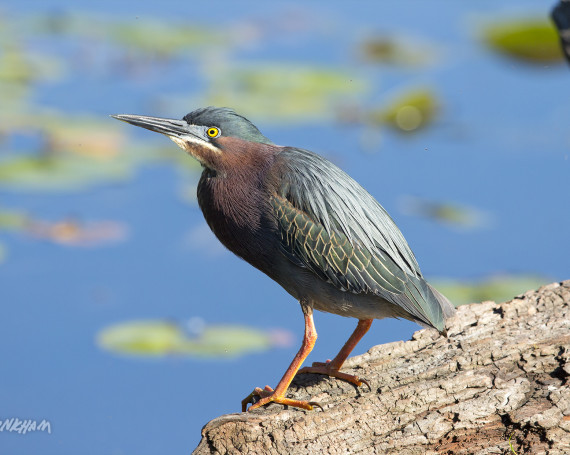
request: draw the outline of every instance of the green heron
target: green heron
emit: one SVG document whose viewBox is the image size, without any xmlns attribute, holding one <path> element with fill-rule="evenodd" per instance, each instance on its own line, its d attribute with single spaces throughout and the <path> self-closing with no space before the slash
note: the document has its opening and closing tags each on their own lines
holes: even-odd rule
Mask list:
<svg viewBox="0 0 570 455">
<path fill-rule="evenodd" d="M 360 386 L 364 381 L 358 377 L 339 371 L 349 354 L 371 326 L 372 320 L 388 317 L 404 318 L 444 332 L 445 319 L 455 312 L 452 304 L 424 280 L 414 255 L 392 219 L 378 202 L 354 180 L 330 161 L 307 150 L 275 145 L 249 121 L 230 109 L 209 107 L 195 110 L 179 120 L 133 115 L 114 115 L 116 119 L 166 135 L 204 167 L 197 188 L 199 205 L 210 228 L 224 246 L 277 282 L 300 303 L 306 324 L 301 347 L 276 388 L 257 388 L 241 402 L 243 411 L 257 398 L 250 411 L 272 402 L 311 410 L 316 403 L 285 398 L 285 394 L 296 373 L 315 373 L 333 376 Z M 357 327 L 334 360 L 298 370 L 313 348 L 317 337 L 313 319 L 313 309 L 359 319 Z"/>
</svg>

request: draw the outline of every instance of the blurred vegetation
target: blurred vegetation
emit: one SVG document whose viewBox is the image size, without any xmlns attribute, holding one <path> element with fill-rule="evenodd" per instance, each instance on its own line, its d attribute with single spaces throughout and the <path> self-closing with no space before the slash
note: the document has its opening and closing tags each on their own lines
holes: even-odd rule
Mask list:
<svg viewBox="0 0 570 455">
<path fill-rule="evenodd" d="M 21 211 L 9 210 L 0 210 L 0 231 L 9 231 L 22 234 L 32 238 L 47 240 L 59 244 L 71 246 L 98 246 L 125 239 L 128 231 L 126 225 L 115 221 L 92 221 L 86 222 L 75 218 L 71 218 L 55 221 L 49 221 L 37 219 Z"/>
<path fill-rule="evenodd" d="M 204 325 L 193 333 L 189 333 L 179 324 L 167 321 L 153 320 L 146 321 L 134 321 L 113 325 L 100 331 L 97 337 L 97 343 L 101 348 L 118 354 L 127 355 L 160 357 L 173 355 L 180 356 L 222 358 L 237 357 L 245 354 L 264 351 L 280 343 L 283 337 L 274 337 L 271 333 L 244 326 L 234 325 Z"/>
<path fill-rule="evenodd" d="M 363 60 L 372 63 L 380 63 L 388 65 L 406 66 L 416 66 L 428 64 L 433 62 L 435 58 L 435 51 L 431 46 L 427 46 L 425 42 L 411 41 L 410 39 L 389 35 L 380 35 L 378 36 L 372 36 L 363 41 L 360 46 L 360 53 Z"/>
<path fill-rule="evenodd" d="M 113 24 L 109 36 L 119 44 L 136 49 L 143 52 L 165 57 L 194 48 L 216 45 L 227 45 L 230 41 L 219 33 L 215 33 L 214 29 L 189 25 L 188 23 L 175 24 L 146 19 L 134 23 L 122 24 Z"/>
<path fill-rule="evenodd" d="M 398 131 L 405 133 L 414 132 L 431 124 L 435 119 L 441 104 L 433 90 L 426 88 L 411 88 L 398 94 L 385 104 L 386 106 L 377 110 L 369 111 L 368 118 L 373 124 L 386 125 Z"/>
<path fill-rule="evenodd" d="M 126 224 L 116 221 L 96 221 L 86 222 L 73 218 L 69 218 L 55 222 L 50 222 L 34 220 L 29 223 L 25 232 L 35 238 L 48 240 L 58 244 L 69 246 L 91 247 L 104 245 L 121 241 L 127 237 L 128 230 Z"/>
<path fill-rule="evenodd" d="M 15 84 L 23 86 L 38 81 L 51 81 L 61 79 L 64 74 L 64 66 L 61 60 L 33 52 L 28 49 L 23 49 L 15 44 L 7 44 L 3 46 L 0 44 L 2 51 L 0 54 L 0 84 Z"/>
<path fill-rule="evenodd" d="M 310 119 L 314 121 L 330 121 L 335 110 L 348 99 L 357 99 L 357 96 L 366 93 L 367 85 L 361 77 L 357 79 L 350 73 L 332 69 L 279 63 L 244 65 L 240 67 L 214 67 L 207 77 L 211 82 L 202 104 L 220 106 L 239 106 L 244 115 L 252 117 L 263 118 L 267 121 L 293 121 L 298 122 Z"/>
<path fill-rule="evenodd" d="M 0 210 L 0 231 L 4 230 L 11 231 L 18 231 L 24 229 L 27 225 L 29 221 L 29 217 L 25 214 L 18 211 Z"/>
<path fill-rule="evenodd" d="M 452 302 L 457 306 L 472 303 L 479 303 L 485 301 L 493 301 L 500 303 L 511 299 L 531 289 L 535 289 L 541 286 L 552 282 L 552 280 L 544 277 L 529 275 L 504 275 L 500 276 L 495 276 L 476 281 L 433 279 L 429 281 Z"/>
<path fill-rule="evenodd" d="M 490 222 L 490 216 L 482 211 L 463 205 L 451 203 L 431 201 L 423 198 L 411 196 L 405 196 L 399 199 L 399 207 L 401 212 L 407 215 L 418 216 L 436 221 L 440 223 L 454 227 L 469 229 L 475 229 L 489 226 Z"/>
<path fill-rule="evenodd" d="M 552 23 L 545 18 L 524 18 L 522 19 L 511 19 L 489 25 L 483 29 L 483 39 L 487 46 L 500 53 L 525 62 L 543 65 L 550 63 L 562 62 L 564 58 L 560 45 L 560 40 L 556 29 Z"/>
<path fill-rule="evenodd" d="M 379 107 L 367 107 L 356 105 L 346 106 L 338 112 L 337 117 L 340 122 L 344 123 L 361 125 L 367 128 L 363 131 L 368 137 L 363 138 L 365 143 L 374 142 L 368 139 L 374 139 L 372 132 L 381 131 L 383 127 L 387 127 L 397 132 L 404 134 L 417 133 L 433 124 L 437 119 L 440 113 L 442 104 L 434 89 L 423 87 L 408 87 L 397 92 Z"/>
<path fill-rule="evenodd" d="M 140 166 L 153 161 L 159 161 L 180 165 L 181 169 L 196 171 L 200 166 L 193 160 L 189 160 L 185 155 L 161 146 L 161 137 L 144 143 L 126 138 L 127 131 L 118 124 L 90 115 L 68 115 L 39 108 L 36 112 L 16 113 L 11 115 L 9 111 L 0 111 L 0 134 L 5 136 L 25 137 L 35 139 L 36 147 L 30 151 L 26 150 L 21 153 L 12 153 L 3 158 L 0 153 L 0 187 L 23 191 L 75 191 L 106 183 L 129 180 Z"/>
<path fill-rule="evenodd" d="M 85 188 L 97 183 L 124 180 L 132 174 L 130 166 L 117 160 L 95 163 L 90 159 L 60 154 L 60 156 L 30 157 L 18 157 L 2 160 L 0 164 L 0 186 L 12 189 L 31 191 L 60 190 L 73 190 Z"/>
<path fill-rule="evenodd" d="M 218 33 L 213 29 L 185 22 L 166 22 L 160 19 L 146 18 L 138 18 L 134 21 L 122 22 L 108 16 L 58 12 L 50 15 L 41 15 L 29 16 L 19 25 L 27 31 L 50 36 L 70 36 L 88 41 L 112 42 L 127 49 L 158 58 L 170 58 L 179 53 L 184 53 L 191 49 L 200 49 L 206 46 L 213 46 L 228 45 L 231 41 L 228 34 Z"/>
</svg>

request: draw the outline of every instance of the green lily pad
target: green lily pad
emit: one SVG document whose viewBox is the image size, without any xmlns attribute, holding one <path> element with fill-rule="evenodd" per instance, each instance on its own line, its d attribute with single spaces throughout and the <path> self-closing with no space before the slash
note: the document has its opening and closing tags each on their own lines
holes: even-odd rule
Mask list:
<svg viewBox="0 0 570 455">
<path fill-rule="evenodd" d="M 368 115 L 368 121 L 374 124 L 382 124 L 387 125 L 401 132 L 408 133 L 416 131 L 429 125 L 436 117 L 440 104 L 435 94 L 432 90 L 424 88 L 414 88 L 396 96 L 385 108 L 371 111 Z"/>
<path fill-rule="evenodd" d="M 104 221 L 84 221 L 71 218 L 55 221 L 48 221 L 35 218 L 23 212 L 16 211 L 0 210 L 0 231 L 4 230 L 18 232 L 36 239 L 47 240 L 59 244 L 69 246 L 96 246 L 115 242 L 123 240 L 127 235 L 128 230 L 125 224 L 115 221 L 108 220 Z"/>
<path fill-rule="evenodd" d="M 422 42 L 412 42 L 411 40 L 392 36 L 377 36 L 366 39 L 360 46 L 360 52 L 364 60 L 374 63 L 381 63 L 402 66 L 413 66 L 424 65 L 430 63 L 434 60 L 434 51 Z"/>
<path fill-rule="evenodd" d="M 401 212 L 408 215 L 418 216 L 430 219 L 454 227 L 472 229 L 486 227 L 490 224 L 490 216 L 482 211 L 467 206 L 454 203 L 438 202 L 412 196 L 407 196 L 400 199 L 399 204 Z"/>
<path fill-rule="evenodd" d="M 7 135 L 14 133 L 32 135 L 42 140 L 35 153 L 7 154 L 5 158 L 0 160 L 0 187 L 21 191 L 57 191 L 78 190 L 104 183 L 124 181 L 131 177 L 139 165 L 152 161 L 173 162 L 172 155 L 162 148 L 160 138 L 143 143 L 125 139 L 128 132 L 110 118 L 85 115 L 72 116 L 44 109 L 37 109 L 34 113 L 23 110 L 17 110 L 9 113 L 0 113 L 0 133 Z M 183 153 L 179 153 L 181 163 L 183 157 L 187 158 Z M 186 167 L 190 168 L 193 164 L 187 162 Z"/>
<path fill-rule="evenodd" d="M 18 231 L 23 229 L 27 226 L 30 219 L 25 213 L 17 211 L 12 211 L 2 210 L 0 213 L 0 230 Z"/>
<path fill-rule="evenodd" d="M 494 301 L 498 303 L 509 300 L 529 290 L 534 289 L 551 282 L 552 280 L 543 277 L 530 275 L 506 275 L 502 276 L 496 276 L 477 281 L 460 281 L 439 279 L 433 279 L 429 282 L 453 302 L 455 306 L 472 303 L 479 303 L 485 301 Z"/>
<path fill-rule="evenodd" d="M 122 47 L 124 52 L 124 63 L 127 65 L 139 62 L 146 63 L 149 57 L 153 58 L 166 59 L 176 54 L 192 52 L 202 52 L 206 49 L 224 47 L 233 43 L 231 31 L 216 26 L 198 25 L 190 23 L 186 20 L 176 21 L 165 21 L 150 17 L 139 17 L 122 21 L 104 14 L 87 14 L 79 12 L 56 12 L 52 14 L 30 15 L 16 26 L 29 34 L 44 36 L 48 39 L 62 37 L 71 41 L 83 41 L 89 44 L 108 45 L 115 48 Z"/>
<path fill-rule="evenodd" d="M 33 81 L 40 80 L 44 81 L 58 79 L 63 75 L 63 65 L 59 60 L 47 56 L 35 54 L 21 50 L 15 47 L 9 47 L 0 50 L 0 82 L 6 83 L 27 84 Z"/>
<path fill-rule="evenodd" d="M 275 344 L 270 333 L 245 326 L 231 325 L 215 325 L 203 327 L 196 336 L 189 335 L 180 325 L 167 321 L 150 320 L 146 321 L 135 321 L 114 325 L 104 329 L 97 335 L 97 343 L 101 348 L 119 354 L 156 357 L 174 355 L 197 357 L 222 358 L 241 356 L 248 353 L 264 351 L 270 348 Z"/>
<path fill-rule="evenodd" d="M 212 68 L 210 88 L 205 98 L 198 104 L 224 106 L 233 106 L 246 116 L 257 118 L 264 118 L 266 122 L 299 121 L 320 121 L 333 117 L 337 107 L 349 99 L 353 99 L 367 90 L 367 84 L 362 80 L 351 73 L 325 68 L 279 64 L 241 67 Z"/>
<path fill-rule="evenodd" d="M 526 62 L 540 64 L 560 62 L 564 59 L 560 46 L 559 36 L 554 26 L 550 21 L 540 18 L 510 20 L 496 23 L 483 28 L 483 41 L 493 50 L 513 58 Z"/>
<path fill-rule="evenodd" d="M 31 135 L 42 139 L 35 154 L 7 154 L 6 158 L 0 160 L 0 187 L 21 191 L 58 191 L 79 190 L 103 183 L 124 181 L 131 177 L 140 165 L 154 161 L 170 163 L 187 172 L 196 172 L 200 165 L 180 151 L 164 146 L 164 139 L 159 137 L 143 143 L 132 140 L 126 140 L 127 129 L 111 119 L 84 115 L 69 116 L 56 111 L 39 109 L 34 113 L 17 110 L 9 113 L 0 113 L 0 134 L 8 135 L 14 133 Z"/>
<path fill-rule="evenodd" d="M 16 190 L 35 191 L 43 190 L 54 191 L 82 189 L 103 182 L 122 181 L 131 176 L 132 172 L 131 166 L 127 162 L 119 160 L 104 161 L 75 156 L 70 154 L 62 154 L 62 156 L 28 157 L 14 157 L 0 161 L 0 187 Z"/>
<path fill-rule="evenodd" d="M 148 53 L 165 56 L 169 56 L 183 50 L 210 45 L 221 44 L 225 42 L 222 35 L 206 28 L 191 26 L 187 24 L 176 24 L 147 20 L 141 20 L 134 22 L 115 24 L 109 27 L 109 37 L 118 43 Z"/>
</svg>

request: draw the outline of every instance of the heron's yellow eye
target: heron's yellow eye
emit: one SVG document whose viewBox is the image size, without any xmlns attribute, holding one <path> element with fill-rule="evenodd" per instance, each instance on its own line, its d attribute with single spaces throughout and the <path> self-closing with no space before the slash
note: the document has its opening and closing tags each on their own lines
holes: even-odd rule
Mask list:
<svg viewBox="0 0 570 455">
<path fill-rule="evenodd" d="M 210 137 L 214 138 L 220 135 L 220 131 L 218 128 L 214 127 L 211 127 L 207 129 L 207 135 Z"/>
</svg>

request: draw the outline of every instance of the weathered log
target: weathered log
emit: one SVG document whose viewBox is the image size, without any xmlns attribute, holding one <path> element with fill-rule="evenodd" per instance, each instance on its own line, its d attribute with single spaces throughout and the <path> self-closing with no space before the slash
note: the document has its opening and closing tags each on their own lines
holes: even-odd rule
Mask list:
<svg viewBox="0 0 570 455">
<path fill-rule="evenodd" d="M 291 397 L 319 402 L 325 409 L 308 412 L 274 405 L 253 412 L 225 415 L 211 421 L 202 429 L 202 439 L 194 454 L 302 454 L 488 454 L 570 454 L 570 284 L 570 280 L 542 287 L 501 304 L 487 302 L 459 307 L 456 317 L 448 322 L 448 338 L 440 336 L 433 330 L 420 330 L 408 341 L 375 346 L 365 354 L 348 360 L 343 369 L 368 379 L 373 391 L 319 375 L 297 375 L 289 391 Z"/>
</svg>

